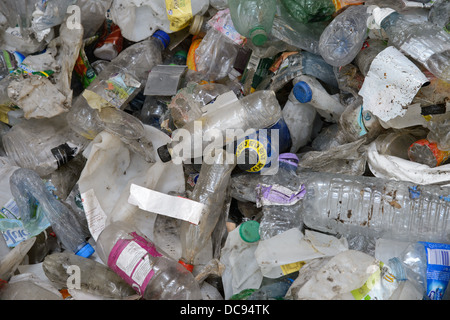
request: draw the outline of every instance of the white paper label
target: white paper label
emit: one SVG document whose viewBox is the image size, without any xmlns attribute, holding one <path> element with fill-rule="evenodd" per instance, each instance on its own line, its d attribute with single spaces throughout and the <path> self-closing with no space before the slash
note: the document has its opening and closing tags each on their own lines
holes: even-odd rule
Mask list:
<svg viewBox="0 0 450 320">
<path fill-rule="evenodd" d="M 89 229 L 93 238 L 96 241 L 98 237 L 105 227 L 106 223 L 107 216 L 101 207 L 93 189 L 91 189 L 81 194 L 82 201 L 88 224 Z"/>
</svg>

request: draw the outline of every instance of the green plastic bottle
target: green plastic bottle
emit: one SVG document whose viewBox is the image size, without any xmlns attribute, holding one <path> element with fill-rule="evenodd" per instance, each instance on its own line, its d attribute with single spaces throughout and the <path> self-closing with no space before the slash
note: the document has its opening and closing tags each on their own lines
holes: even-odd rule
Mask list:
<svg viewBox="0 0 450 320">
<path fill-rule="evenodd" d="M 251 40 L 254 45 L 261 46 L 266 43 L 271 30 L 276 9 L 276 0 L 229 0 L 228 3 L 233 24 L 236 30 L 243 36 Z"/>
</svg>

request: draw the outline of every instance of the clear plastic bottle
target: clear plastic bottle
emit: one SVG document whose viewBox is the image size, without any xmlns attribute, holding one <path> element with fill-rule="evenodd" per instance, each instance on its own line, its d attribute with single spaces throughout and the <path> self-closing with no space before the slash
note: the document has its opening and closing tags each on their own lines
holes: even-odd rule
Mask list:
<svg viewBox="0 0 450 320">
<path fill-rule="evenodd" d="M 449 265 L 448 258 L 450 254 L 450 245 L 443 243 L 421 242 L 415 242 L 408 245 L 404 251 L 397 257 L 391 258 L 388 262 L 388 264 L 394 272 L 394 276 L 400 281 L 410 281 L 416 289 L 423 294 L 423 299 L 428 300 L 443 300 L 448 284 L 450 275 L 448 269 Z"/>
<path fill-rule="evenodd" d="M 230 13 L 234 26 L 239 33 L 252 41 L 253 44 L 260 47 L 266 43 L 271 30 L 276 8 L 276 0 L 229 0 L 228 5 L 230 9 Z"/>
<path fill-rule="evenodd" d="M 226 139 L 234 138 L 228 136 L 227 129 L 234 129 L 235 134 L 242 129 L 242 134 L 250 129 L 258 129 L 267 128 L 275 124 L 281 117 L 281 108 L 273 91 L 257 91 L 228 105 L 226 108 L 222 108 L 209 112 L 197 119 L 197 121 L 192 121 L 183 126 L 180 131 L 176 131 L 172 136 L 173 142 L 158 148 L 158 153 L 162 161 L 178 160 L 184 160 L 203 156 L 203 152 L 211 142 L 207 139 L 212 139 L 211 134 L 215 138 L 218 134 L 223 141 L 214 141 L 214 146 L 217 147 L 223 146 L 227 143 L 232 141 Z M 178 142 L 181 137 L 182 141 Z"/>
<path fill-rule="evenodd" d="M 450 2 L 447 0 L 437 0 L 433 2 L 433 4 L 428 13 L 428 20 L 433 23 L 440 27 L 447 31 L 445 32 L 450 32 Z"/>
<path fill-rule="evenodd" d="M 412 58 L 421 64 L 433 74 L 437 77 L 448 82 L 450 79 L 450 34 L 446 32 L 441 28 L 430 22 L 415 24 L 408 21 L 398 12 L 392 12 L 380 22 L 380 26 L 385 31 L 389 38 L 389 43 L 391 44 L 408 56 Z"/>
<path fill-rule="evenodd" d="M 186 268 L 176 261 L 170 258 L 159 249 L 148 239 L 133 228 L 121 221 L 117 221 L 110 224 L 101 232 L 97 240 L 96 250 L 101 260 L 133 287 L 137 293 L 147 300 L 197 300 L 202 298 L 200 288 L 193 275 Z"/>
<path fill-rule="evenodd" d="M 256 189 L 257 205 L 262 205 L 262 217 L 260 223 L 260 236 L 262 240 L 266 240 L 293 228 L 302 229 L 303 223 L 300 208 L 301 202 L 304 192 L 304 188 L 298 182 L 298 177 L 296 173 L 298 162 L 298 157 L 294 154 L 286 153 L 280 155 L 278 172 L 274 176 L 270 184 L 264 183 L 259 184 Z"/>
<path fill-rule="evenodd" d="M 117 299 L 121 299 L 132 296 L 136 294 L 135 290 L 112 270 L 105 265 L 92 259 L 88 259 L 75 255 L 70 252 L 65 251 L 60 253 L 53 253 L 46 256 L 43 262 L 42 267 L 45 274 L 49 280 L 63 287 L 67 287 L 68 279 L 70 273 L 69 266 L 76 266 L 80 268 L 80 290 L 93 294 L 109 298 Z"/>
<path fill-rule="evenodd" d="M 213 163 L 204 163 L 202 164 L 199 176 L 192 193 L 189 199 L 205 204 L 198 224 L 193 224 L 187 221 L 183 221 L 180 228 L 181 250 L 181 254 L 180 263 L 184 265 L 187 269 L 192 271 L 194 267 L 194 260 L 198 254 L 207 244 L 219 220 L 220 216 L 224 214 L 226 199 L 227 201 L 227 189 L 229 185 L 231 174 L 236 164 L 234 160 L 225 150 L 222 149 L 217 152 Z M 233 161 L 229 161 L 230 157 Z"/>
<path fill-rule="evenodd" d="M 341 115 L 344 111 L 345 107 L 339 100 L 339 95 L 330 95 L 321 84 L 318 80 L 310 76 L 302 75 L 293 80 L 294 85 L 293 92 L 294 95 L 297 100 L 302 103 L 308 103 L 316 108 L 317 112 L 329 122 L 338 122 Z"/>
<path fill-rule="evenodd" d="M 349 7 L 332 20 L 332 22 L 326 27 L 321 36 L 319 42 L 319 52 L 326 62 L 334 66 L 345 66 L 353 60 L 361 49 L 365 40 L 367 37 L 367 20 L 370 14 L 367 11 L 367 7 L 362 5 Z"/>
<path fill-rule="evenodd" d="M 361 235 L 373 237 L 384 237 L 404 241 L 420 241 L 449 242 L 449 223 L 450 203 L 447 198 L 450 193 L 450 189 L 436 185 L 416 185 L 410 182 L 390 180 L 367 176 L 354 176 L 329 173 L 308 173 L 305 184 L 306 192 L 302 202 L 302 211 L 305 225 L 322 232 L 345 235 Z"/>
<path fill-rule="evenodd" d="M 22 167 L 34 170 L 42 177 L 49 175 L 59 168 L 73 159 L 76 155 L 81 153 L 89 143 L 87 139 L 70 130 L 66 121 L 65 115 L 50 118 L 22 120 L 22 122 L 15 125 L 6 133 L 2 137 L 3 144 L 5 151 L 9 158 Z"/>
<path fill-rule="evenodd" d="M 374 39 L 368 38 L 363 44 L 362 48 L 357 54 L 355 58 L 354 62 L 359 69 L 363 76 L 367 76 L 367 74 L 370 68 L 371 63 L 380 52 L 387 48 L 386 43 L 382 40 L 378 39 Z"/>
<path fill-rule="evenodd" d="M 114 59 L 99 73 L 94 81 L 84 90 L 82 94 L 75 99 L 72 106 L 67 114 L 67 120 L 70 127 L 79 134 L 89 139 L 93 139 L 98 133 L 104 129 L 101 122 L 98 109 L 108 106 L 124 109 L 129 101 L 131 101 L 145 85 L 149 72 L 154 66 L 162 63 L 162 51 L 168 44 L 170 40 L 169 36 L 162 31 L 154 32 L 152 37 L 143 41 L 134 44 L 125 49 Z M 106 90 L 104 89 L 112 86 L 117 90 Z M 122 83 L 125 79 L 129 80 L 126 84 Z M 130 83 L 134 83 L 131 85 L 126 85 Z"/>
<path fill-rule="evenodd" d="M 32 170 L 21 168 L 14 171 L 10 178 L 10 184 L 11 192 L 16 202 L 19 209 L 21 219 L 26 229 L 32 230 L 40 214 L 44 214 L 50 223 L 55 233 L 65 249 L 69 250 L 83 257 L 90 257 L 94 252 L 92 246 L 87 242 L 86 235 L 81 225 L 74 212 L 57 199 L 54 196 L 47 188 L 45 184 L 38 174 Z M 33 215 L 32 205 L 36 200 L 43 212 L 38 213 L 36 217 L 31 216 Z"/>
<path fill-rule="evenodd" d="M 228 233 L 227 238 L 222 248 L 221 253 L 220 261 L 225 265 L 225 269 L 222 275 L 222 281 L 224 289 L 224 297 L 227 301 L 234 295 L 246 289 L 257 289 L 260 287 L 263 277 L 258 264 L 254 256 L 260 237 L 258 232 L 259 228 L 259 223 L 254 220 L 247 220 L 242 223 L 235 229 Z"/>
</svg>

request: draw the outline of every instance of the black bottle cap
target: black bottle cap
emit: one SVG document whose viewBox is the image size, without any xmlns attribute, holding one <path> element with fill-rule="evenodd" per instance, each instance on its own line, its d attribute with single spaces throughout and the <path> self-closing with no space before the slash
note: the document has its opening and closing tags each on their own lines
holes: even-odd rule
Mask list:
<svg viewBox="0 0 450 320">
<path fill-rule="evenodd" d="M 157 152 L 162 162 L 166 163 L 172 160 L 172 158 L 168 149 L 168 146 L 166 145 L 161 145 L 157 150 Z"/>
</svg>

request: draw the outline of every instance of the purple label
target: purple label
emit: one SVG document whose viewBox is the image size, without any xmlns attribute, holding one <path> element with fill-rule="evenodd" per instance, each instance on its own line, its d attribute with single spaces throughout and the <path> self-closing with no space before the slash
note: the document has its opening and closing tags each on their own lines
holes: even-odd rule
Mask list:
<svg viewBox="0 0 450 320">
<path fill-rule="evenodd" d="M 298 192 L 294 192 L 285 187 L 276 185 L 258 185 L 257 190 L 259 201 L 262 205 L 292 205 L 299 201 L 299 200 L 303 198 L 306 192 L 304 185 L 303 184 Z"/>
<path fill-rule="evenodd" d="M 154 244 L 145 238 L 134 232 L 130 234 L 134 239 L 124 239 L 117 241 L 108 257 L 108 266 L 120 276 L 129 284 L 141 295 L 143 295 L 147 285 L 154 273 L 151 261 L 151 257 L 157 257 L 162 256 L 156 249 Z"/>
</svg>

